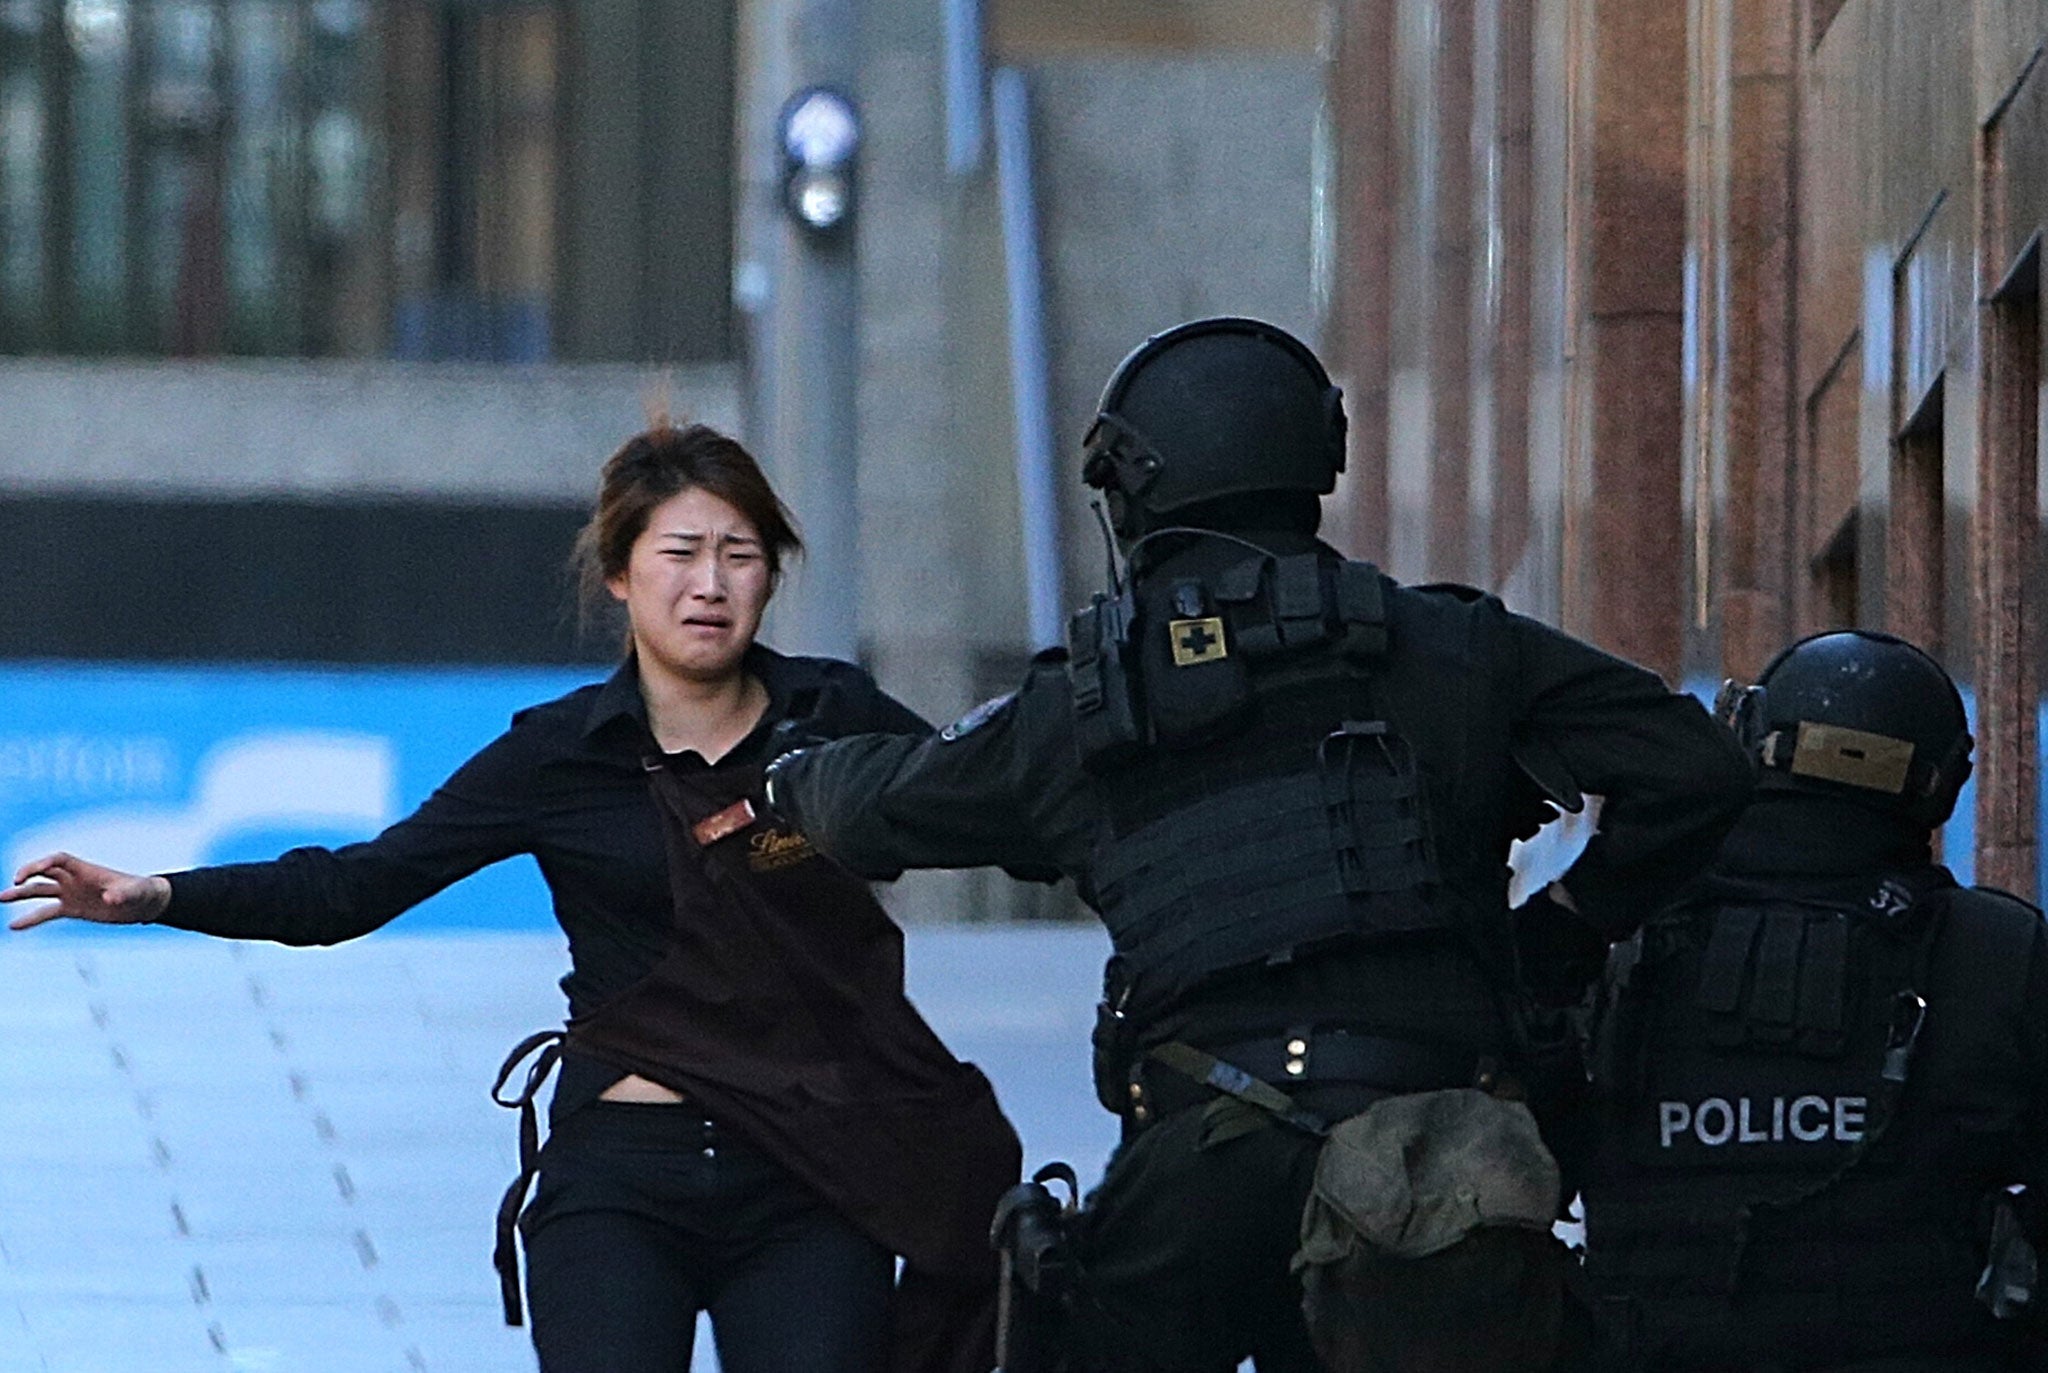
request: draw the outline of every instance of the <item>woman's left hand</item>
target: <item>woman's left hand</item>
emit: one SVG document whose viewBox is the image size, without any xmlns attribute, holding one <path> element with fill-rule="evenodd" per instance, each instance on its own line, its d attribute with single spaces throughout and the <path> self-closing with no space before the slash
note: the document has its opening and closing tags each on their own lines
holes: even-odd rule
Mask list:
<svg viewBox="0 0 2048 1373">
<path fill-rule="evenodd" d="M 61 917 L 111 924 L 150 923 L 168 907 L 171 893 L 169 881 L 162 876 L 130 874 L 59 852 L 25 865 L 14 876 L 14 885 L 0 890 L 0 902 L 48 901 L 54 904 L 30 910 L 8 922 L 11 930 L 23 930 Z"/>
</svg>

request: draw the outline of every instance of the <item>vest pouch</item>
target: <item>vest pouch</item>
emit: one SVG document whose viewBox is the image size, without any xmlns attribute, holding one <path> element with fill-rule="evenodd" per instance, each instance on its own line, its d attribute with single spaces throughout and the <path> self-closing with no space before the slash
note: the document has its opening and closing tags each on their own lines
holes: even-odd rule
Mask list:
<svg viewBox="0 0 2048 1373">
<path fill-rule="evenodd" d="M 1318 756 L 1333 848 L 1346 895 L 1366 898 L 1372 910 L 1367 933 L 1389 933 L 1434 927 L 1443 923 L 1424 896 L 1437 884 L 1438 876 L 1418 771 L 1411 747 L 1383 721 L 1347 721 L 1320 742 Z"/>
<path fill-rule="evenodd" d="M 1786 904 L 1763 906 L 1730 906 L 1715 912 L 1692 1001 L 1704 1020 L 1706 1041 L 1725 1050 L 1749 1046 L 1806 1059 L 1835 1060 L 1848 1049 L 1847 1027 L 1857 1021 L 1856 990 L 1850 976 L 1850 917 L 1844 910 Z M 1869 946 L 1886 937 L 1873 931 L 1864 944 Z M 1882 949 L 1867 947 L 1866 959 L 1878 957 Z"/>
<path fill-rule="evenodd" d="M 1177 577 L 1165 586 L 1143 586 L 1137 622 L 1133 627 L 1148 724 L 1155 740 L 1169 748 L 1190 749 L 1234 732 L 1241 726 L 1253 698 L 1246 656 L 1239 635 L 1222 616 L 1202 579 Z"/>
<path fill-rule="evenodd" d="M 1076 745 L 1084 768 L 1095 773 L 1130 759 L 1142 749 L 1146 739 L 1135 707 L 1128 652 L 1134 604 L 1128 595 L 1113 598 L 1097 592 L 1088 607 L 1076 613 L 1070 622 L 1068 671 L 1074 708 Z"/>
<path fill-rule="evenodd" d="M 1215 596 L 1231 619 L 1242 653 L 1257 658 L 1339 643 L 1346 657 L 1363 664 L 1384 656 L 1386 649 L 1385 603 L 1379 573 L 1371 564 L 1348 562 L 1329 565 L 1315 553 L 1252 558 L 1226 568 L 1215 577 Z"/>
</svg>

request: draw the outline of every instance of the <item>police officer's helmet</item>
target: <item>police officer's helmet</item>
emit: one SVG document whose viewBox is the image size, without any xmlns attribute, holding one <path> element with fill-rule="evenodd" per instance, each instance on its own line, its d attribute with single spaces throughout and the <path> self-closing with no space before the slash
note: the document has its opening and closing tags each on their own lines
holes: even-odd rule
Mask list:
<svg viewBox="0 0 2048 1373">
<path fill-rule="evenodd" d="M 1345 419 L 1341 393 L 1309 347 L 1275 325 L 1249 318 L 1219 317 L 1191 321 L 1152 337 L 1126 357 L 1110 377 L 1085 442 L 1084 481 L 1109 494 L 1113 522 L 1122 534 L 1172 522 L 1156 518 L 1165 512 L 1247 493 L 1290 492 L 1319 496 L 1331 492 L 1345 463 Z"/>
<path fill-rule="evenodd" d="M 1902 638 L 1878 632 L 1852 629 L 1806 637 L 1778 654 L 1752 688 L 1724 687 L 1719 710 L 1762 769 L 1760 786 L 1841 795 L 1930 828 L 1947 819 L 1971 770 L 1972 739 L 1960 693 L 1944 669 L 1929 655 Z"/>
</svg>

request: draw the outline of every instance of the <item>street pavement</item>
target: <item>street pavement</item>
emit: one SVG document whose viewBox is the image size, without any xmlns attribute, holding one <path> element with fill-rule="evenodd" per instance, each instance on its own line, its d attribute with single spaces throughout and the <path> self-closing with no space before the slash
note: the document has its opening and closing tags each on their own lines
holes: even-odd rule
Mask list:
<svg viewBox="0 0 2048 1373">
<path fill-rule="evenodd" d="M 494 1373 L 535 1367 L 525 1331 L 504 1327 L 489 1259 L 494 1206 L 516 1170 L 516 1116 L 489 1103 L 488 1086 L 506 1050 L 529 1031 L 560 1023 L 566 952 L 560 933 L 382 933 L 333 949 L 299 950 L 161 931 L 106 931 L 61 925 L 0 937 L 0 1311 L 0 1373 Z M 1027 1169 L 1063 1157 L 1093 1181 L 1114 1139 L 1114 1122 L 1093 1103 L 1086 1043 L 1106 940 L 1096 927 L 918 927 L 906 932 L 910 994 L 953 1049 L 988 1072 L 1025 1143 Z M 700 1330 L 699 1370 L 716 1367 Z"/>
</svg>

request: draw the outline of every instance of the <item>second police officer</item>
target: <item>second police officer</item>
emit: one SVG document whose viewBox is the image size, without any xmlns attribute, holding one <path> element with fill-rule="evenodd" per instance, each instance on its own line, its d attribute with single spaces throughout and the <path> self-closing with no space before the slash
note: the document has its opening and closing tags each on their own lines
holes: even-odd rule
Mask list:
<svg viewBox="0 0 2048 1373">
<path fill-rule="evenodd" d="M 1724 692 L 1724 709 L 1761 771 L 1758 791 L 1698 887 L 1614 953 L 1595 1051 L 1596 1086 L 1606 1106 L 1597 1160 L 1585 1185 L 1587 1274 L 1614 1344 L 1614 1367 L 1632 1370 L 1852 1370 L 1861 1373 L 1934 1373 L 2043 1367 L 2036 1260 L 2048 1163 L 2048 929 L 2037 909 L 2001 892 L 1961 887 L 1930 852 L 1930 832 L 1948 818 L 1970 769 L 1971 739 L 1958 689 L 1931 656 L 1891 635 L 1853 630 L 1806 638 L 1779 655 L 1753 688 Z"/>
<path fill-rule="evenodd" d="M 1532 1074 L 1508 895 L 1508 847 L 1552 812 L 1604 797 L 1598 833 L 1558 887 L 1523 909 L 1522 950 L 1556 970 L 1591 964 L 1702 864 L 1749 792 L 1750 766 L 1702 708 L 1644 671 L 1460 587 L 1405 587 L 1319 541 L 1320 503 L 1345 463 L 1342 397 L 1310 350 L 1283 330 L 1255 320 L 1216 317 L 1178 326 L 1143 343 L 1111 375 L 1086 443 L 1085 481 L 1105 494 L 1126 572 L 1072 622 L 1069 652 L 1040 655 L 1021 687 L 925 743 L 864 736 L 797 752 L 772 769 L 769 801 L 827 853 L 862 875 L 996 864 L 1068 875 L 1114 943 L 1097 1041 L 1097 1095 L 1124 1120 L 1123 1141 L 1069 1235 L 1077 1289 L 1062 1340 L 1077 1368 L 1228 1370 L 1250 1355 L 1266 1373 L 1316 1369 L 1294 1259 L 1324 1126 L 1396 1095 L 1451 1090 L 1488 1102 Z M 1461 1312 L 1439 1336 L 1483 1332 L 1484 1312 Z M 1418 1218 L 1445 1199 L 1413 1197 Z"/>
</svg>

